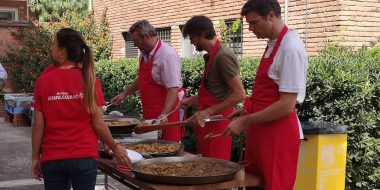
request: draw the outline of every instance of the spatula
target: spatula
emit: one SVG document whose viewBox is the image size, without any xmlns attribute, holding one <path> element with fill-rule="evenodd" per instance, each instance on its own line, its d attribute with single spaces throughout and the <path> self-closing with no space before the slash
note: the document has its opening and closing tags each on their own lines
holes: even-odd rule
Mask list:
<svg viewBox="0 0 380 190">
<path fill-rule="evenodd" d="M 175 109 L 160 119 L 155 121 L 153 125 L 158 125 L 162 120 L 166 118 L 173 113 L 179 109 L 180 108 L 177 108 Z"/>
</svg>

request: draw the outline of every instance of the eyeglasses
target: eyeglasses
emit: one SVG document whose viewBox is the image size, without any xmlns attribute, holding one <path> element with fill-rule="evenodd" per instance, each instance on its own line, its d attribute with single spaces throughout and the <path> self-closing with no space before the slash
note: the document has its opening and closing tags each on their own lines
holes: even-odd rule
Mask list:
<svg viewBox="0 0 380 190">
<path fill-rule="evenodd" d="M 133 44 L 135 45 L 143 38 L 139 38 L 139 39 L 135 41 L 136 40 L 132 40 Z"/>
</svg>

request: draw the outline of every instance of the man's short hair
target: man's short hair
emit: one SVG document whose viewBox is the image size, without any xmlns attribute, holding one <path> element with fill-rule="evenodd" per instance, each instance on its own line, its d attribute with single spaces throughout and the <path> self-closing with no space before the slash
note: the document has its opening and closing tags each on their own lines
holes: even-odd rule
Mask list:
<svg viewBox="0 0 380 190">
<path fill-rule="evenodd" d="M 281 8 L 278 1 L 276 0 L 248 0 L 250 1 L 246 2 L 241 11 L 241 15 L 244 16 L 245 16 L 250 12 L 252 11 L 258 14 L 264 19 L 266 20 L 267 19 L 267 15 L 271 12 L 275 12 L 274 13 L 277 18 L 281 18 Z"/>
<path fill-rule="evenodd" d="M 129 32 L 131 34 L 137 31 L 142 38 L 145 36 L 143 35 L 149 34 L 151 36 L 156 37 L 157 35 L 155 28 L 146 20 L 140 20 L 135 23 L 130 27 Z"/>
<path fill-rule="evenodd" d="M 200 36 L 204 35 L 205 38 L 210 40 L 214 38 L 216 35 L 216 33 L 212 22 L 208 17 L 202 16 L 194 16 L 188 21 L 186 23 L 183 28 L 182 33 L 183 37 L 188 37 L 189 35 L 196 36 L 200 37 Z"/>
</svg>

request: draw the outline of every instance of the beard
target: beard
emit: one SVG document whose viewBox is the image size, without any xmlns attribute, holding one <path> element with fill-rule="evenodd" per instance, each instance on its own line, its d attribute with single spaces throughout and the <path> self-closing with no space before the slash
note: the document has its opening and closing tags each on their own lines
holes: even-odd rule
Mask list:
<svg viewBox="0 0 380 190">
<path fill-rule="evenodd" d="M 195 46 L 197 51 L 201 52 L 205 50 L 204 49 L 203 45 L 197 45 Z"/>
</svg>

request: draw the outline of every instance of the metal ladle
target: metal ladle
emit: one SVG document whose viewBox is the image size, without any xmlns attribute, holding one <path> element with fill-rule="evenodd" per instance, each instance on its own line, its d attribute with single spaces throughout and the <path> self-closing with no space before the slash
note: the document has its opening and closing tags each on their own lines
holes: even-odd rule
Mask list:
<svg viewBox="0 0 380 190">
<path fill-rule="evenodd" d="M 102 112 L 105 113 L 106 112 L 108 107 L 115 104 L 110 103 L 108 103 L 110 104 L 106 104 L 105 106 L 102 106 Z M 123 101 L 120 102 L 123 103 Z"/>
</svg>

